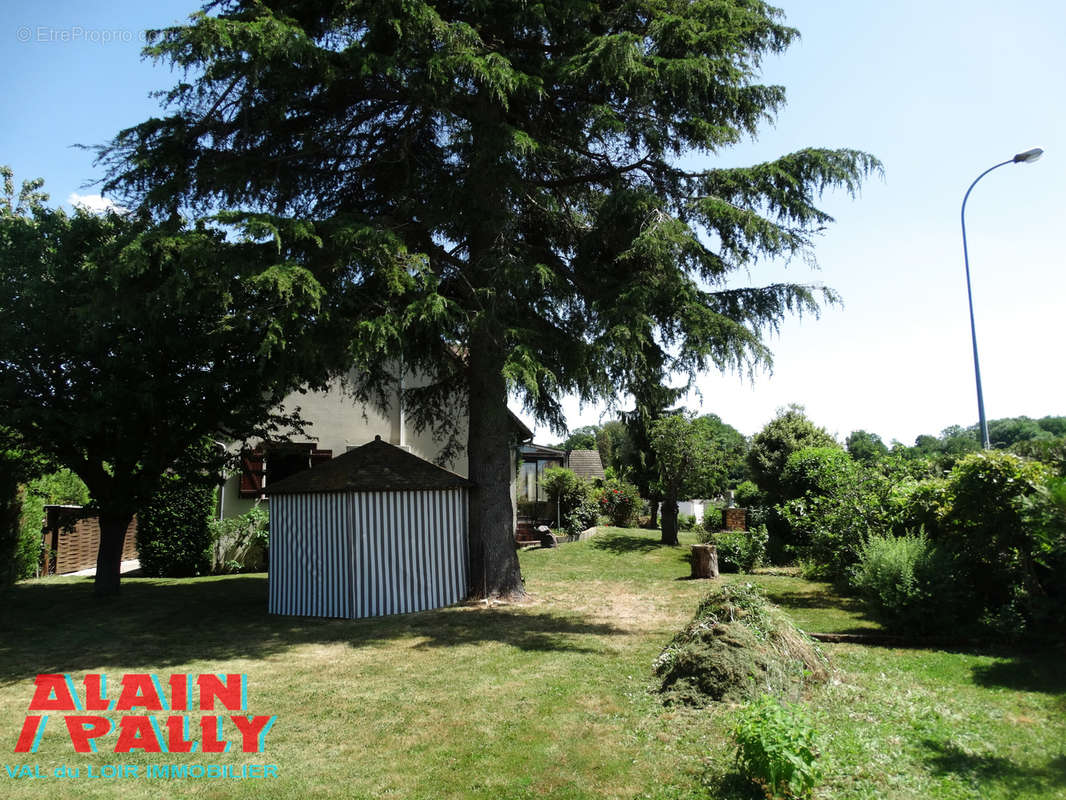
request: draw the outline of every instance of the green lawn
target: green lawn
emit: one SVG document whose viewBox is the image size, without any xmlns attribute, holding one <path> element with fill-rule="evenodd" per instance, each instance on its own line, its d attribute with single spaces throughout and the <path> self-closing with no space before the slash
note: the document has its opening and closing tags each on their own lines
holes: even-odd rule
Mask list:
<svg viewBox="0 0 1066 800">
<path fill-rule="evenodd" d="M 377 620 L 341 621 L 267 616 L 265 575 L 188 580 L 125 580 L 120 602 L 99 605 L 92 601 L 90 579 L 51 579 L 19 585 L 0 606 L 0 745 L 5 765 L 35 764 L 48 777 L 58 765 L 81 766 L 80 779 L 12 778 L 0 771 L 0 798 L 178 797 L 495 798 L 552 797 L 684 798 L 754 796 L 733 775 L 727 733 L 731 709 L 664 709 L 652 693 L 651 663 L 664 643 L 688 620 L 709 583 L 688 580 L 687 548 L 660 548 L 655 533 L 628 530 L 521 555 L 530 602 L 511 606 L 471 606 Z M 982 653 L 848 646 L 824 645 L 834 667 L 833 680 L 808 700 L 823 741 L 828 778 L 815 797 L 1066 798 L 1066 666 L 1063 653 Z M 263 754 L 130 755 L 113 753 L 114 737 L 96 754 L 75 754 L 57 711 L 35 755 L 12 754 L 36 673 L 108 674 L 114 682 L 122 673 L 247 673 L 249 714 L 278 715 Z M 759 582 L 808 631 L 843 632 L 876 629 L 855 605 L 789 573 L 739 577 Z M 174 764 L 277 764 L 278 779 L 86 779 L 86 766 Z"/>
</svg>

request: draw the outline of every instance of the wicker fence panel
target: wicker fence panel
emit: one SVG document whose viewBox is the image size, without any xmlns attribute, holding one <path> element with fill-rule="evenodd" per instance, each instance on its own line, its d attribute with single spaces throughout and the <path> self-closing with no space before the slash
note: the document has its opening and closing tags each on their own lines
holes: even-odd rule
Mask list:
<svg viewBox="0 0 1066 800">
<path fill-rule="evenodd" d="M 46 520 L 43 534 L 45 545 L 43 572 L 47 574 L 64 574 L 96 567 L 100 538 L 99 518 L 95 513 L 78 506 L 45 506 Z M 135 516 L 126 532 L 123 548 L 122 560 L 137 559 L 136 540 L 137 521 Z"/>
</svg>

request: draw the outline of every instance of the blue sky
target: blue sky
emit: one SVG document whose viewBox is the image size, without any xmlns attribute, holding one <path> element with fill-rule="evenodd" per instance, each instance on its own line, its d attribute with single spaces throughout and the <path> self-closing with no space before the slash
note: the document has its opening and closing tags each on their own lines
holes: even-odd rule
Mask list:
<svg viewBox="0 0 1066 800">
<path fill-rule="evenodd" d="M 802 37 L 787 53 L 764 62 L 764 80 L 786 86 L 789 100 L 776 122 L 753 141 L 707 160 L 708 165 L 739 165 L 766 160 L 809 145 L 865 149 L 885 162 L 885 178 L 872 178 L 856 200 L 837 193 L 824 199 L 836 220 L 817 244 L 818 272 L 801 263 L 757 265 L 744 280 L 756 285 L 783 279 L 827 284 L 842 294 L 845 303 L 816 319 L 791 320 L 769 342 L 775 354 L 774 372 L 758 374 L 753 382 L 733 374 L 705 376 L 687 402 L 693 410 L 716 413 L 745 433 L 755 433 L 784 404 L 803 403 L 812 418 L 842 438 L 858 427 L 909 443 L 918 435 L 977 420 L 959 216 L 961 200 L 971 181 L 986 168 L 1034 145 L 1046 149 L 1043 159 L 1031 165 L 1007 165 L 982 179 L 967 205 L 967 230 L 987 416 L 1066 414 L 1061 353 L 1066 325 L 1066 261 L 1060 240 L 1066 220 L 1066 47 L 1066 5 L 1048 0 L 1021 5 L 996 2 L 798 0 L 779 4 Z M 180 76 L 140 59 L 141 31 L 181 20 L 197 6 L 164 0 L 148 3 L 119 0 L 99 9 L 74 2 L 46 2 L 7 9 L 0 27 L 0 63 L 9 77 L 0 100 L 0 163 L 12 165 L 18 179 L 43 176 L 55 203 L 99 191 L 83 185 L 99 177 L 90 153 L 72 148 L 74 143 L 98 144 L 157 110 L 149 92 L 171 86 Z M 572 427 L 609 418 L 610 410 L 566 403 Z M 537 440 L 552 441 L 555 435 L 539 427 Z"/>
</svg>

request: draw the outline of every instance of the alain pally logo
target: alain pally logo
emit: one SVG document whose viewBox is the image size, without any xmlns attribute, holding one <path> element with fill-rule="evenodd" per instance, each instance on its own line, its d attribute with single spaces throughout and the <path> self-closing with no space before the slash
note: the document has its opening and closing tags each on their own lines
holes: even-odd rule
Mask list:
<svg viewBox="0 0 1066 800">
<path fill-rule="evenodd" d="M 242 674 L 169 675 L 164 682 L 157 674 L 123 674 L 115 691 L 110 691 L 106 674 L 85 674 L 79 689 L 69 674 L 43 674 L 36 676 L 34 693 L 13 750 L 16 754 L 37 752 L 45 732 L 62 724 L 74 753 L 98 753 L 103 746 L 115 753 L 225 754 L 237 744 L 244 753 L 264 753 L 266 737 L 276 721 L 276 716 L 221 712 L 248 712 L 247 676 Z M 276 765 L 252 765 L 243 767 L 226 765 L 147 767 L 147 778 L 160 769 L 181 772 L 172 777 L 277 777 Z M 134 777 L 139 768 L 129 764 L 121 777 Z M 64 766 L 55 772 L 57 777 L 76 777 L 58 773 L 72 769 Z M 119 712 L 117 719 L 96 712 Z M 89 777 L 96 777 L 93 767 L 88 767 Z M 41 777 L 39 770 L 24 777 Z M 63 714 L 59 724 L 56 713 Z"/>
</svg>

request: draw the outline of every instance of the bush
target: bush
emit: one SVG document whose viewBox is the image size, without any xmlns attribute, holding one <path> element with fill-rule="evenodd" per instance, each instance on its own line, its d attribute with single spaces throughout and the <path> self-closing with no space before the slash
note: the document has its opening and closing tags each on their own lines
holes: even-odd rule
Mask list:
<svg viewBox="0 0 1066 800">
<path fill-rule="evenodd" d="M 564 529 L 568 535 L 576 536 L 597 524 L 600 513 L 600 504 L 594 496 L 587 494 L 581 500 L 570 512 L 565 519 Z"/>
<path fill-rule="evenodd" d="M 45 519 L 44 505 L 71 505 L 84 506 L 89 503 L 89 493 L 81 479 L 69 470 L 63 469 L 29 481 L 20 493 L 21 511 L 19 542 L 15 556 L 17 580 L 35 576 L 40 563 L 42 547 L 42 531 Z"/>
<path fill-rule="evenodd" d="M 1039 564 L 1043 547 L 1041 527 L 1027 516 L 1027 503 L 1039 494 L 1052 478 L 1051 470 L 1041 463 L 1028 461 L 1007 452 L 985 451 L 964 456 L 953 467 L 946 482 L 938 543 L 954 555 L 972 593 L 972 605 L 981 610 L 986 620 L 996 623 L 1003 633 L 1020 633 L 1022 627 L 1039 615 L 1038 609 L 1048 592 L 1047 582 L 1056 578 Z"/>
<path fill-rule="evenodd" d="M 802 709 L 798 706 L 784 705 L 772 697 L 763 694 L 740 712 L 731 734 L 737 747 L 736 757 L 737 765 L 746 776 L 761 785 L 769 797 L 777 798 L 809 796 L 821 777 L 821 771 L 817 762 L 816 734 Z"/>
<path fill-rule="evenodd" d="M 694 515 L 680 515 L 678 521 L 678 526 L 680 530 L 687 531 L 691 531 L 696 530 L 698 526 L 697 517 Z"/>
<path fill-rule="evenodd" d="M 711 535 L 708 540 L 714 543 L 716 548 L 719 568 L 725 572 L 750 572 L 762 565 L 765 561 L 768 539 L 768 534 L 765 525 L 759 525 L 747 531 L 722 531 Z"/>
<path fill-rule="evenodd" d="M 783 519 L 789 527 L 796 552 L 813 565 L 812 577 L 829 580 L 845 586 L 850 569 L 858 560 L 860 547 L 870 534 L 882 534 L 891 529 L 892 520 L 888 481 L 881 474 L 856 462 L 841 450 L 832 448 L 807 448 L 791 455 L 782 476 L 782 481 L 797 497 L 779 508 Z"/>
<path fill-rule="evenodd" d="M 871 536 L 852 581 L 889 627 L 927 630 L 936 626 L 964 632 L 976 624 L 1010 636 L 1061 629 L 1066 613 L 1062 611 L 1066 581 L 1066 488 L 1056 504 L 1056 479 L 1048 466 L 1005 452 L 987 451 L 960 456 L 945 479 L 905 475 L 890 492 L 889 503 L 896 530 L 922 528 L 928 535 L 928 542 L 915 541 L 913 537 Z"/>
<path fill-rule="evenodd" d="M 1032 535 L 1035 547 L 1032 556 L 1035 571 L 1045 593 L 1033 599 L 1032 616 L 1037 628 L 1049 631 L 1066 630 L 1066 478 L 1056 477 L 1050 479 L 1033 494 L 1024 499 L 1023 508 L 1025 522 Z"/>
<path fill-rule="evenodd" d="M 7 472 L 3 457 L 4 453 L 0 450 L 0 589 L 4 589 L 23 577 L 25 558 L 22 554 L 25 546 L 20 528 L 20 512 L 22 505 L 22 495 L 17 478 Z"/>
<path fill-rule="evenodd" d="M 269 517 L 265 507 L 257 504 L 248 512 L 239 516 L 210 522 L 211 537 L 213 542 L 213 571 L 221 573 L 252 572 L 264 571 L 268 564 L 269 526 Z"/>
<path fill-rule="evenodd" d="M 789 498 L 800 498 L 810 494 L 824 496 L 839 494 L 847 489 L 857 481 L 859 472 L 858 466 L 846 452 L 836 447 L 808 447 L 792 453 L 787 460 L 781 474 L 780 481 Z"/>
<path fill-rule="evenodd" d="M 742 508 L 749 509 L 754 506 L 764 505 L 765 503 L 763 496 L 757 485 L 749 479 L 740 483 L 734 491 L 734 500 L 737 506 Z"/>
<path fill-rule="evenodd" d="M 215 487 L 204 478 L 197 476 L 187 478 L 173 473 L 164 475 L 153 498 L 138 516 L 137 546 L 141 568 L 145 575 L 153 577 L 190 577 L 210 573 L 212 565 L 212 536 L 209 524 L 215 505 Z"/>
<path fill-rule="evenodd" d="M 905 479 L 898 482 L 891 488 L 889 500 L 898 530 L 913 530 L 924 529 L 934 540 L 938 536 L 947 498 L 947 482 L 944 478 L 930 477 L 921 480 Z"/>
<path fill-rule="evenodd" d="M 579 476 L 570 469 L 559 467 L 550 467 L 545 469 L 540 483 L 551 500 L 553 508 L 557 502 L 561 517 L 559 524 L 569 535 L 575 535 L 595 525 L 600 509 L 596 501 L 592 496 L 595 491 L 590 481 Z"/>
<path fill-rule="evenodd" d="M 768 504 L 781 503 L 793 498 L 786 489 L 782 480 L 784 469 L 791 455 L 806 448 L 840 448 L 839 444 L 822 428 L 817 427 L 806 416 L 802 406 L 793 405 L 785 409 L 779 409 L 775 418 L 753 437 L 747 458 L 750 474 L 766 495 Z"/>
<path fill-rule="evenodd" d="M 701 526 L 706 533 L 711 534 L 718 532 L 722 529 L 722 511 L 723 507 L 721 504 L 708 502 L 705 506 L 703 518 Z M 704 538 L 705 541 L 710 541 L 710 538 Z"/>
<path fill-rule="evenodd" d="M 639 490 L 635 485 L 615 479 L 606 481 L 599 493 L 599 502 L 600 510 L 610 519 L 610 524 L 619 527 L 629 527 L 641 509 L 642 503 Z"/>
<path fill-rule="evenodd" d="M 950 557 L 933 546 L 923 531 L 898 537 L 887 535 L 874 535 L 860 548 L 860 558 L 852 573 L 851 584 L 866 603 L 872 615 L 887 629 L 895 632 L 920 634 L 952 629 L 960 623 L 962 599 L 956 587 Z"/>
</svg>

